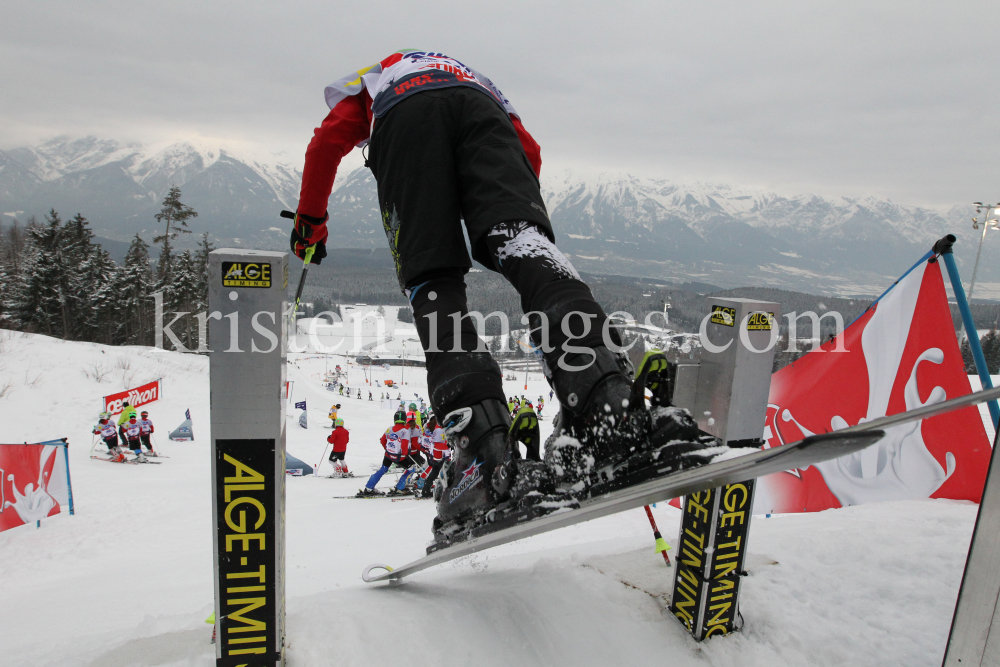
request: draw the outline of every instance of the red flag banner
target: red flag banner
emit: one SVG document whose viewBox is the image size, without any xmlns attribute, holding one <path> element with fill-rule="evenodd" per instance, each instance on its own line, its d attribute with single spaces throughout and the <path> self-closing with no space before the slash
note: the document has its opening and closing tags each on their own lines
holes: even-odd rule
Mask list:
<svg viewBox="0 0 1000 667">
<path fill-rule="evenodd" d="M 57 440 L 58 444 L 43 443 L 39 444 L 0 444 L 0 532 L 58 514 L 70 506 L 70 491 L 65 444 Z"/>
<path fill-rule="evenodd" d="M 766 447 L 779 446 L 813 434 L 828 432 L 972 393 L 954 331 L 939 262 L 932 258 L 918 266 L 842 334 L 845 352 L 834 352 L 836 341 L 830 341 L 772 376 L 764 438 Z M 977 407 L 968 407 L 930 418 L 889 428 L 884 440 L 856 454 L 811 466 L 761 478 L 756 493 L 754 513 L 808 512 L 875 501 L 928 498 L 944 498 L 980 501 L 992 450 Z"/>
<path fill-rule="evenodd" d="M 138 407 L 157 400 L 161 397 L 161 380 L 159 379 L 138 387 L 104 397 L 103 401 L 104 405 L 104 411 L 110 414 L 116 414 L 122 411 L 123 404 L 126 400 L 133 407 Z"/>
</svg>

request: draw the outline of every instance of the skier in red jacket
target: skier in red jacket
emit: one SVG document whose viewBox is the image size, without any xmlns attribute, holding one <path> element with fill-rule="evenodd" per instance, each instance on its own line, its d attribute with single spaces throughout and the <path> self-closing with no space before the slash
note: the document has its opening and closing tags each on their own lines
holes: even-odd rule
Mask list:
<svg viewBox="0 0 1000 667">
<path fill-rule="evenodd" d="M 313 263 L 326 257 L 328 202 L 340 160 L 356 146 L 369 146 L 366 163 L 377 181 L 380 212 L 400 287 L 409 300 L 425 356 L 429 394 L 455 456 L 442 470 L 434 537 L 440 541 L 483 521 L 486 513 L 508 498 L 517 502 L 535 487 L 542 492 L 586 488 L 592 473 L 671 440 L 697 440 L 692 421 L 680 422 L 662 414 L 655 425 L 642 397 L 652 370 L 667 367 L 661 354 L 639 369 L 640 385 L 634 393 L 618 335 L 573 266 L 554 244 L 554 234 L 539 187 L 540 151 L 514 107 L 490 79 L 452 57 L 431 51 L 403 50 L 329 85 L 324 92 L 330 111 L 307 148 L 299 203 L 291 238 L 292 251 L 301 258 L 314 245 Z M 560 399 L 561 412 L 542 462 L 504 463 L 511 420 L 505 404 L 501 373 L 468 316 L 464 278 L 474 259 L 505 276 L 520 294 L 532 340 L 544 362 L 545 373 Z M 463 221 L 472 248 L 470 257 L 461 225 Z M 519 468 L 531 482 L 518 485 Z"/>
<path fill-rule="evenodd" d="M 330 454 L 329 459 L 334 466 L 334 473 L 330 476 L 337 477 L 344 477 L 353 476 L 349 471 L 345 462 L 346 448 L 349 441 L 349 432 L 344 426 L 344 420 L 340 418 L 336 418 L 334 424 L 334 429 L 326 440 L 333 446 Z"/>
</svg>

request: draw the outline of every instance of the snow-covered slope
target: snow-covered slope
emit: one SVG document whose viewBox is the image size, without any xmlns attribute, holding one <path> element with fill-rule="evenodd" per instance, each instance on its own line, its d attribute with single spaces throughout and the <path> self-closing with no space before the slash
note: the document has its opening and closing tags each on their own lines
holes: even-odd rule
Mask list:
<svg viewBox="0 0 1000 667">
<path fill-rule="evenodd" d="M 299 429 L 295 413 L 287 419 L 287 450 L 311 464 L 320 460 L 325 444 L 326 409 L 336 400 L 351 433 L 346 463 L 361 476 L 353 479 L 291 478 L 287 481 L 288 665 L 299 665 L 587 665 L 767 665 L 940 665 L 976 510 L 975 505 L 944 501 L 886 503 L 808 514 L 754 519 L 740 608 L 746 625 L 742 633 L 696 645 L 662 609 L 671 574 L 656 552 L 644 512 L 632 511 L 529 539 L 423 572 L 397 588 L 361 583 L 361 568 L 375 562 L 403 563 L 420 555 L 429 537 L 434 505 L 423 501 L 358 501 L 332 498 L 354 492 L 382 455 L 377 439 L 392 418 L 379 402 L 336 397 L 321 387 L 320 376 L 345 358 L 292 355 L 288 376 L 294 383 L 294 401 L 308 401 L 310 429 Z M 214 666 L 211 628 L 203 622 L 213 607 L 208 382 L 206 358 L 143 348 L 114 348 L 0 331 L 0 441 L 17 442 L 68 437 L 76 514 L 0 533 L 0 595 L 6 611 L 0 624 L 0 653 L 4 665 L 109 667 L 115 665 Z M 164 377 L 164 399 L 148 405 L 165 458 L 161 465 L 123 466 L 89 460 L 90 429 L 105 393 L 155 377 Z M 196 441 L 174 444 L 164 437 L 190 407 Z M 668 506 L 653 509 L 665 537 L 674 544 L 680 513 Z M 527 393 L 520 382 L 507 382 L 506 392 L 548 396 L 543 379 L 532 375 Z M 422 373 L 407 368 L 406 398 L 426 393 Z M 363 387 L 363 374 L 351 366 L 348 384 Z"/>
</svg>

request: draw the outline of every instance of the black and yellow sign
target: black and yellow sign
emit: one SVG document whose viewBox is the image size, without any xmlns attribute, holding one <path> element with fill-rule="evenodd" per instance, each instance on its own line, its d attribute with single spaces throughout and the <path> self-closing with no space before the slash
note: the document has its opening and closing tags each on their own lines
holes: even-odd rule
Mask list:
<svg viewBox="0 0 1000 667">
<path fill-rule="evenodd" d="M 271 288 L 271 264 L 264 262 L 224 262 L 222 264 L 222 278 L 223 286 L 228 287 L 261 288 Z"/>
<path fill-rule="evenodd" d="M 718 305 L 713 305 L 710 322 L 714 324 L 718 324 L 731 327 L 735 327 L 735 321 L 736 313 L 735 308 Z"/>
<path fill-rule="evenodd" d="M 770 331 L 775 321 L 774 312 L 754 312 L 749 315 L 747 327 L 747 331 Z"/>
<path fill-rule="evenodd" d="M 216 486 L 219 611 L 217 639 L 221 652 L 217 667 L 274 665 L 280 654 L 278 643 L 276 584 L 278 574 L 275 506 L 275 440 L 217 439 L 216 444 Z"/>
<path fill-rule="evenodd" d="M 686 496 L 682 520 L 681 541 L 675 563 L 676 573 L 670 610 L 681 621 L 696 640 L 729 633 L 736 629 L 740 583 L 745 561 L 747 537 L 753 502 L 754 479 Z"/>
</svg>

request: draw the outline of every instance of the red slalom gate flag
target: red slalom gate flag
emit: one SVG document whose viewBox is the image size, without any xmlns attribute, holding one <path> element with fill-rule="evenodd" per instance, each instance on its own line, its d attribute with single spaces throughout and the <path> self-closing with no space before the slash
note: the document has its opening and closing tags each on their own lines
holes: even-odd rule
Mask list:
<svg viewBox="0 0 1000 667">
<path fill-rule="evenodd" d="M 104 411 L 110 414 L 116 414 L 122 412 L 123 404 L 126 400 L 133 407 L 138 407 L 157 400 L 161 397 L 162 389 L 161 384 L 161 380 L 158 379 L 149 383 L 104 397 L 103 401 L 104 407 Z"/>
<path fill-rule="evenodd" d="M 918 265 L 859 319 L 846 328 L 839 341 L 829 341 L 772 376 L 764 437 L 766 447 L 776 447 L 816 433 L 824 433 L 972 393 L 955 334 L 939 263 L 933 258 Z M 934 417 L 888 428 L 884 440 L 854 454 L 812 466 L 762 477 L 756 490 L 754 513 L 808 512 L 875 501 L 930 498 L 944 498 L 980 501 L 992 450 L 978 408 L 968 407 Z M 848 351 L 835 352 L 838 342 Z"/>
<path fill-rule="evenodd" d="M 57 514 L 70 507 L 70 488 L 65 444 L 59 440 L 51 443 L 31 444 L 0 444 L 0 532 Z"/>
</svg>

